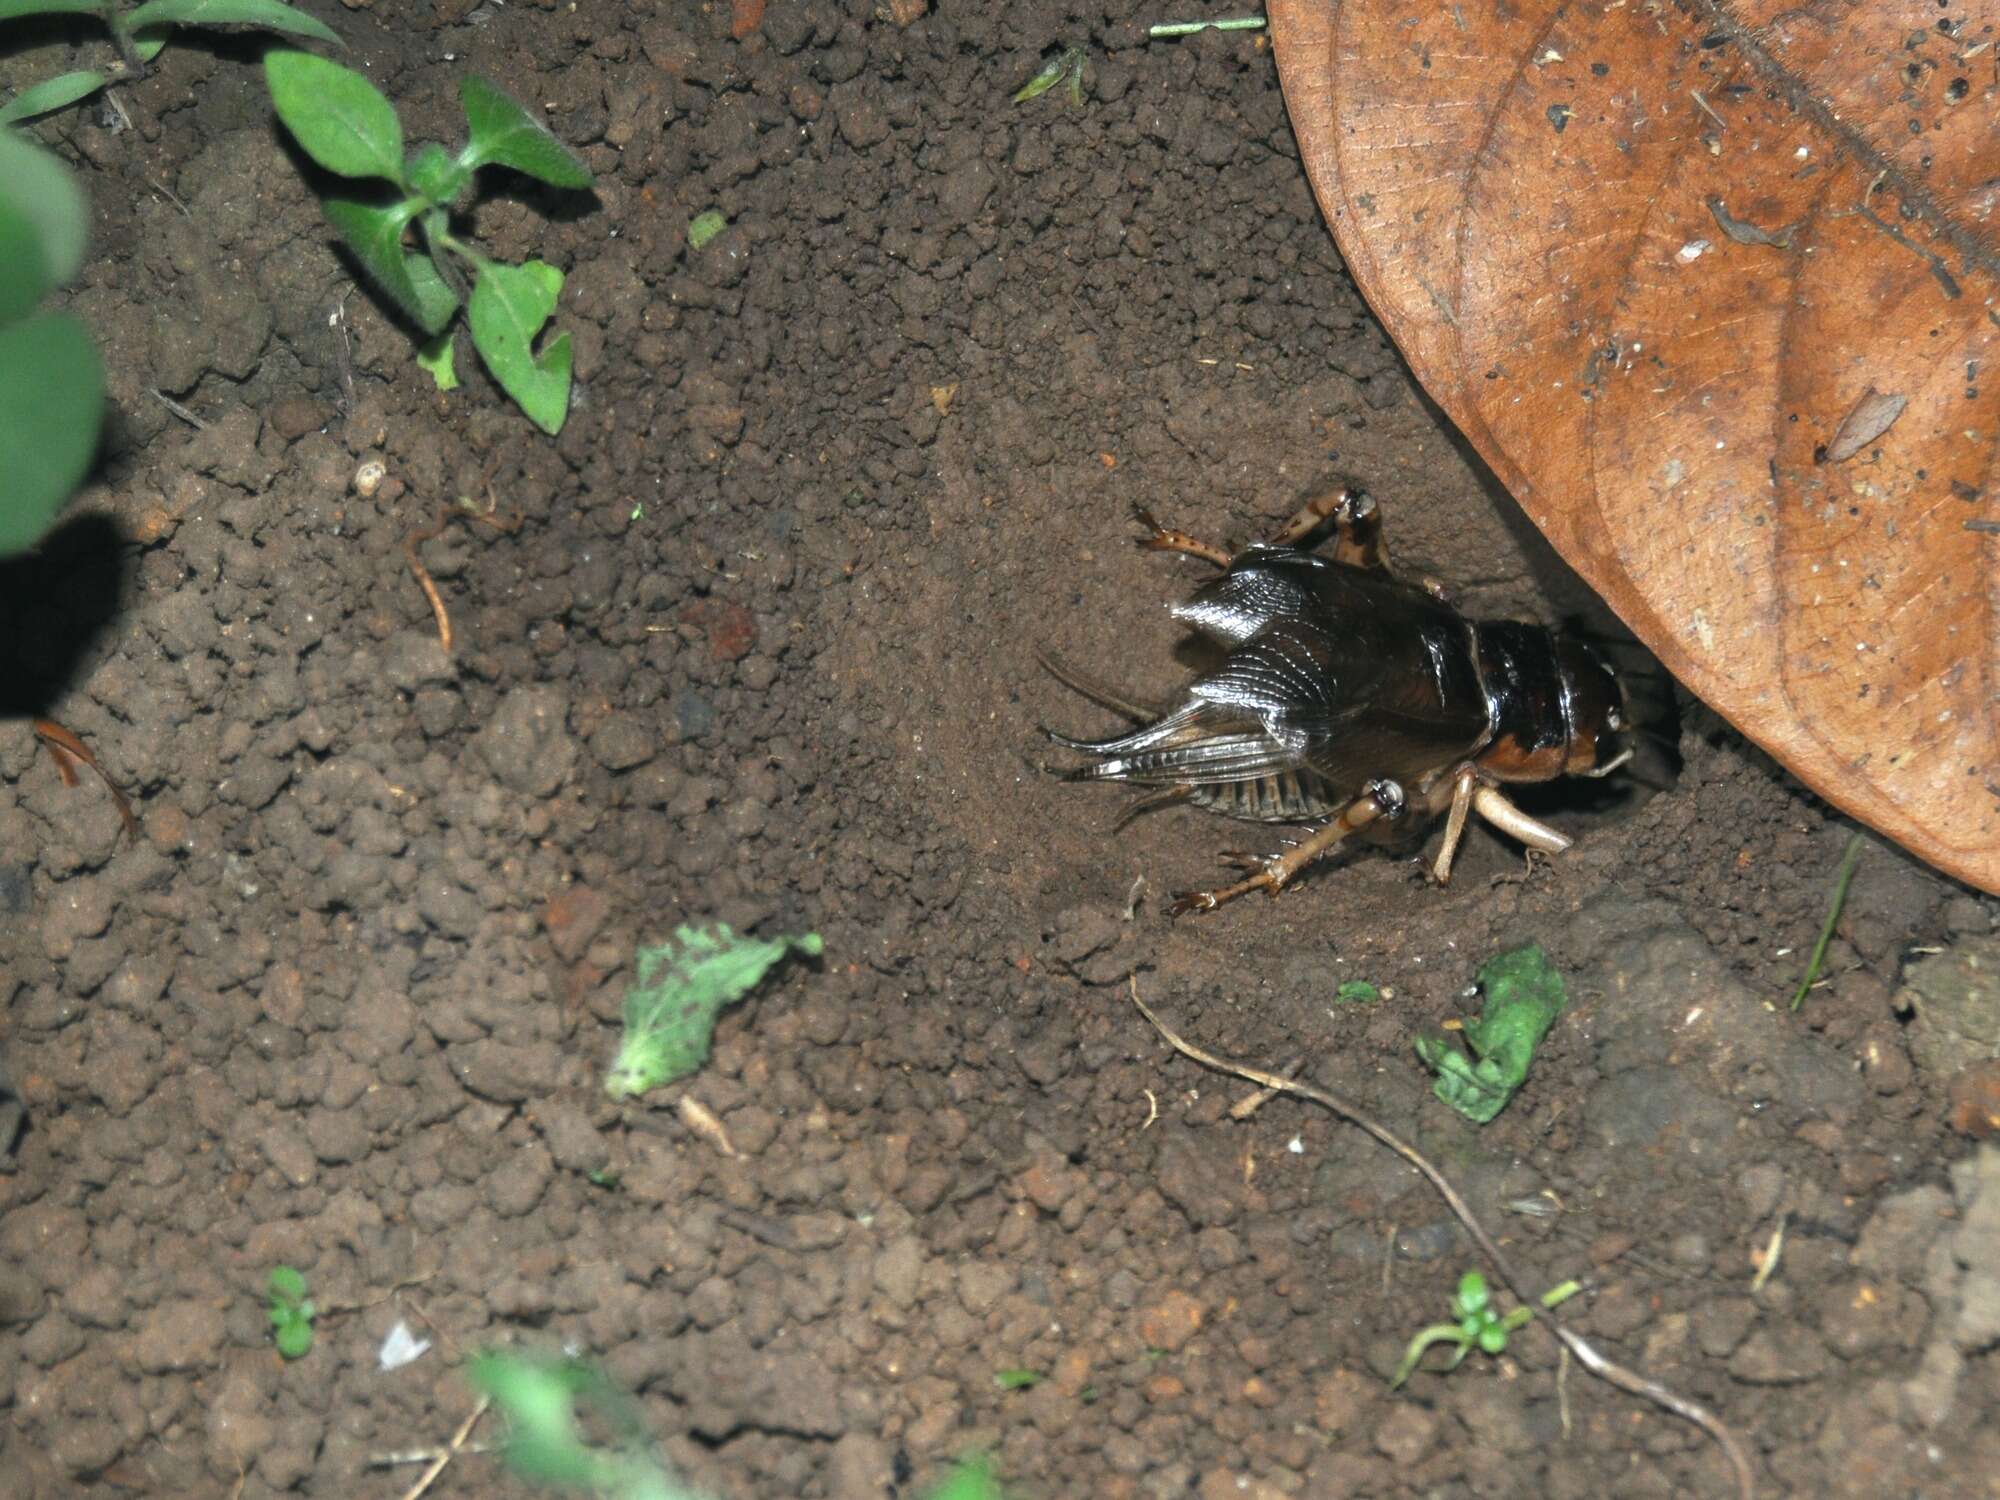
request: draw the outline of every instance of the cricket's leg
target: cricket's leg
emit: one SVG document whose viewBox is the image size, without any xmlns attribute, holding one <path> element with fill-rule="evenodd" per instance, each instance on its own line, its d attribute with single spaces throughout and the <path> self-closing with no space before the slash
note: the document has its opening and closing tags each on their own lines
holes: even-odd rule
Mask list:
<svg viewBox="0 0 2000 1500">
<path fill-rule="evenodd" d="M 1374 499 L 1359 489 L 1344 484 L 1310 497 L 1281 529 L 1269 539 L 1273 545 L 1297 548 L 1304 546 L 1330 525 L 1336 531 L 1332 559 L 1342 564 L 1374 570 L 1391 571 L 1383 541 L 1380 509 Z"/>
<path fill-rule="evenodd" d="M 1224 856 L 1232 863 L 1253 868 L 1255 873 L 1233 885 L 1220 889 L 1177 893 L 1169 913 L 1176 916 L 1195 911 L 1208 911 L 1251 891 L 1262 889 L 1275 896 L 1308 865 L 1325 856 L 1349 835 L 1381 819 L 1392 819 L 1402 814 L 1406 800 L 1401 784 L 1384 779 L 1373 782 L 1367 791 L 1321 828 L 1281 855 L 1266 857 L 1236 854 Z"/>
<path fill-rule="evenodd" d="M 1201 540 L 1183 532 L 1163 527 L 1149 511 L 1141 507 L 1135 507 L 1135 515 L 1140 524 L 1147 529 L 1148 535 L 1137 539 L 1137 545 L 1146 550 L 1179 552 L 1206 560 L 1220 567 L 1227 568 L 1232 556 L 1222 547 Z"/>
</svg>

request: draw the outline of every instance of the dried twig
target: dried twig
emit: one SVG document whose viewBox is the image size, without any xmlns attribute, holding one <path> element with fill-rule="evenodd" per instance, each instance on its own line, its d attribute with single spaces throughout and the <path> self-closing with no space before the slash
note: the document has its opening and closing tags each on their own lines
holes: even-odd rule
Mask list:
<svg viewBox="0 0 2000 1500">
<path fill-rule="evenodd" d="M 465 1446 L 480 1418 L 486 1415 L 486 1398 L 480 1395 L 480 1403 L 472 1409 L 472 1415 L 458 1425 L 458 1432 L 452 1433 L 452 1445 L 430 1460 L 430 1467 L 416 1477 L 416 1483 L 402 1493 L 402 1500 L 418 1500 L 452 1461 L 452 1455 Z"/>
<path fill-rule="evenodd" d="M 1517 1272 L 1454 1186 L 1430 1160 L 1364 1111 L 1326 1091 L 1257 1067 L 1222 1059 L 1189 1043 L 1161 1021 L 1139 996 L 1135 974 L 1130 981 L 1133 1003 L 1171 1046 L 1200 1065 L 1255 1082 L 1275 1091 L 1293 1092 L 1321 1105 L 1366 1132 L 1415 1168 L 1428 1180 L 1469 1233 L 1498 1276 L 1588 1371 L 1625 1392 L 1647 1399 L 1701 1428 L 1721 1447 L 1733 1469 L 1741 1500 L 1755 1500 L 1755 1481 L 1749 1459 L 1732 1431 L 1707 1408 L 1610 1360 L 1540 1304 L 1539 1297 Z"/>
</svg>

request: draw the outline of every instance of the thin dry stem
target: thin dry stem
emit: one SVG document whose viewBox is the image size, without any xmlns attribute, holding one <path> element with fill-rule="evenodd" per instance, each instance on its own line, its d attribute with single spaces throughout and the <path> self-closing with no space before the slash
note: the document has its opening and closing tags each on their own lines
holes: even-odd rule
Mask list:
<svg viewBox="0 0 2000 1500">
<path fill-rule="evenodd" d="M 1130 977 L 1133 1003 L 1171 1046 L 1200 1065 L 1258 1083 L 1272 1090 L 1299 1094 L 1349 1121 L 1409 1163 L 1425 1177 L 1464 1226 L 1499 1277 L 1587 1371 L 1626 1392 L 1647 1399 L 1704 1430 L 1721 1448 L 1733 1469 L 1740 1500 L 1755 1500 L 1755 1478 L 1747 1455 L 1731 1430 L 1705 1407 L 1605 1357 L 1541 1304 L 1538 1295 L 1522 1278 L 1452 1184 L 1430 1160 L 1364 1111 L 1327 1091 L 1257 1067 L 1224 1059 L 1194 1046 L 1164 1024 L 1139 995 L 1135 975 Z"/>
<path fill-rule="evenodd" d="M 455 1432 L 448 1447 L 438 1454 L 411 1488 L 403 1495 L 402 1500 L 420 1500 L 450 1461 L 464 1446 L 474 1427 L 489 1406 L 489 1399 L 482 1396 L 472 1411 Z"/>
</svg>

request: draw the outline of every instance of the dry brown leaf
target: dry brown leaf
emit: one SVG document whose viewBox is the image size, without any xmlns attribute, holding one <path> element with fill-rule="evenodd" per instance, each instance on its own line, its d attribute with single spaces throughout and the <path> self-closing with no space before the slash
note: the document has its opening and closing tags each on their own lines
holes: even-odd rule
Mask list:
<svg viewBox="0 0 2000 1500">
<path fill-rule="evenodd" d="M 1993 464 L 2000 417 L 2000 0 L 1824 0 L 1754 6 L 1716 0 L 1420 5 L 1401 0 L 1269 0 L 1273 44 L 1304 161 L 1351 272 L 1416 372 L 1554 544 L 1679 678 L 1828 799 L 1960 878 L 2000 891 L 2000 479 Z"/>
</svg>

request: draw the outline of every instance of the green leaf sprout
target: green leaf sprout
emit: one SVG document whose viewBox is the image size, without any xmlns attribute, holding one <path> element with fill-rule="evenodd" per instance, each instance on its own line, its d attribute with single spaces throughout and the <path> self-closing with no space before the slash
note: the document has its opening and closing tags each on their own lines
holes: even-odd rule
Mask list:
<svg viewBox="0 0 2000 1500">
<path fill-rule="evenodd" d="M 300 1359 L 310 1351 L 314 1340 L 314 1320 L 318 1314 L 315 1305 L 306 1295 L 307 1288 L 304 1276 L 292 1266 L 280 1265 L 270 1271 L 267 1286 L 267 1312 L 277 1350 L 288 1361 Z"/>
</svg>

